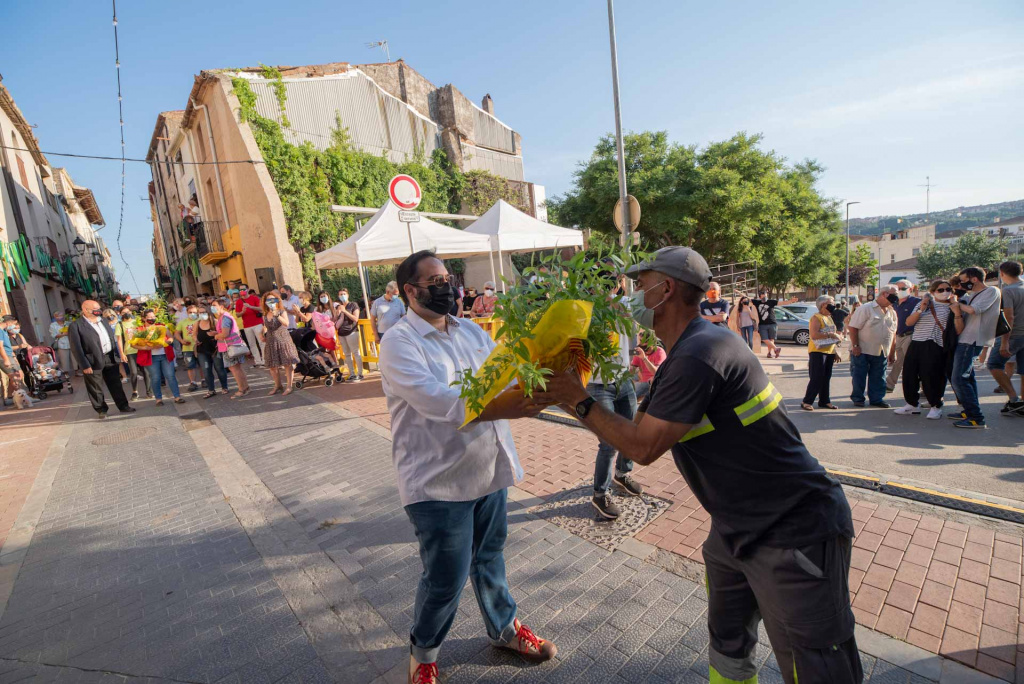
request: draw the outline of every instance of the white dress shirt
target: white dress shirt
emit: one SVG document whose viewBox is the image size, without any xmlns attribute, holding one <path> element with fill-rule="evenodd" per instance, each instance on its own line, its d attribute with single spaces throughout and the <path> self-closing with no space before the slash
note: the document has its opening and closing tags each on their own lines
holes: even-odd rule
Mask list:
<svg viewBox="0 0 1024 684">
<path fill-rule="evenodd" d="M 862 353 L 873 356 L 887 356 L 897 327 L 897 317 L 892 305 L 883 310 L 876 302 L 872 301 L 862 305 L 851 315 L 847 326 L 858 330 L 858 342 Z"/>
<path fill-rule="evenodd" d="M 496 344 L 484 330 L 468 319 L 458 320 L 448 316 L 448 333 L 439 331 L 410 309 L 408 314 L 391 328 L 380 350 L 379 364 L 391 419 L 393 456 L 403 506 L 425 501 L 471 501 L 516 484 L 523 477 L 508 420 L 476 422 L 459 431 L 467 414 L 459 388 L 450 386 L 463 369 L 478 370 Z"/>
<path fill-rule="evenodd" d="M 109 328 L 102 318 L 98 318 L 94 321 L 92 321 L 85 319 L 95 331 L 99 337 L 103 354 L 109 354 L 113 349 L 111 337 L 108 333 Z"/>
</svg>

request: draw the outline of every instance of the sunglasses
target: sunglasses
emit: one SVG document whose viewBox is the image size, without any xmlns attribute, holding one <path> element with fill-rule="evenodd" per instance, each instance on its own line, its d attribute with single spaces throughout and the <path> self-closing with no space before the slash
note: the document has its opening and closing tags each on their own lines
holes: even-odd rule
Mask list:
<svg viewBox="0 0 1024 684">
<path fill-rule="evenodd" d="M 934 291 L 937 293 L 940 293 L 947 292 L 945 293 L 952 292 L 952 289 L 947 287 L 948 288 L 938 288 Z"/>
<path fill-rule="evenodd" d="M 441 287 L 447 284 L 452 284 L 454 280 L 453 275 L 436 275 L 424 281 L 417 282 L 412 284 L 417 286 L 425 284 L 431 286 Z"/>
</svg>

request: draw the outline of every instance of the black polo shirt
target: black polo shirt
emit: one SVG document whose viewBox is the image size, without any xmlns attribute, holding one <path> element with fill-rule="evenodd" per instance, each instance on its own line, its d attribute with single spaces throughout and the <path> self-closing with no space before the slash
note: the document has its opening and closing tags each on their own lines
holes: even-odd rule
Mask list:
<svg viewBox="0 0 1024 684">
<path fill-rule="evenodd" d="M 854 537 L 850 508 L 841 487 L 809 453 L 783 405 L 782 398 L 740 336 L 698 318 L 691 322 L 658 370 L 641 410 L 658 419 L 695 426 L 671 449 L 677 466 L 702 506 L 710 513 L 713 526 L 735 556 L 741 556 L 757 545 L 794 549 L 840 535 Z"/>
</svg>

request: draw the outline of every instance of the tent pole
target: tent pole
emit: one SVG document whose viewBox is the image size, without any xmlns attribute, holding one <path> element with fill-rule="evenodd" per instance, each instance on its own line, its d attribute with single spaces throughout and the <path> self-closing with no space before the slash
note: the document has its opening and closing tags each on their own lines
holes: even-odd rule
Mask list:
<svg viewBox="0 0 1024 684">
<path fill-rule="evenodd" d="M 363 291 L 364 300 L 364 304 L 366 308 L 366 316 L 369 317 L 370 313 L 370 305 L 368 297 L 368 289 L 365 281 L 363 267 L 357 254 L 357 268 L 360 284 Z"/>
<path fill-rule="evenodd" d="M 501 276 L 502 292 L 504 293 L 507 291 L 506 288 L 505 276 L 503 268 L 503 253 L 499 250 L 498 254 L 499 262 L 499 268 Z"/>
<path fill-rule="evenodd" d="M 491 274 L 491 280 L 496 283 L 497 281 L 495 273 L 494 260 L 494 254 L 493 248 L 488 252 L 489 257 L 489 261 Z"/>
</svg>

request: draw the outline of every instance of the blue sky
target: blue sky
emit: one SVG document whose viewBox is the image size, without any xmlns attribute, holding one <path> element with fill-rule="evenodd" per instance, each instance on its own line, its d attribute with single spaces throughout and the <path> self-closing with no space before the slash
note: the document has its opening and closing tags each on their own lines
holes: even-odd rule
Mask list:
<svg viewBox="0 0 1024 684">
<path fill-rule="evenodd" d="M 815 158 L 828 168 L 820 188 L 830 196 L 860 201 L 853 217 L 924 211 L 924 176 L 931 175 L 933 209 L 1024 198 L 1024 4 L 1018 0 L 818 2 L 791 0 L 784 2 L 619 1 L 616 8 L 624 123 L 626 130 L 667 130 L 674 141 L 702 145 L 742 130 L 764 133 L 764 145 L 791 160 Z M 499 118 L 523 134 L 526 178 L 546 186 L 550 196 L 568 189 L 576 163 L 588 157 L 598 136 L 613 130 L 606 10 L 604 1 L 432 2 L 267 1 L 218 2 L 121 0 L 118 10 L 128 154 L 143 158 L 159 111 L 183 108 L 194 74 L 202 69 L 238 66 L 380 61 L 381 53 L 365 48 L 367 41 L 388 39 L 393 59 L 401 57 L 439 86 L 451 82 L 475 102 L 490 92 Z M 119 141 L 110 3 L 91 0 L 1 3 L 0 73 L 46 150 L 117 156 Z M 147 165 L 129 164 L 122 248 L 138 283 L 137 288 L 115 254 L 120 281 L 130 290 L 152 290 L 151 227 L 146 199 Z M 76 182 L 94 189 L 108 225 L 101 233 L 114 251 L 120 198 L 119 163 L 53 158 L 52 164 L 67 166 Z"/>
</svg>

